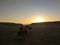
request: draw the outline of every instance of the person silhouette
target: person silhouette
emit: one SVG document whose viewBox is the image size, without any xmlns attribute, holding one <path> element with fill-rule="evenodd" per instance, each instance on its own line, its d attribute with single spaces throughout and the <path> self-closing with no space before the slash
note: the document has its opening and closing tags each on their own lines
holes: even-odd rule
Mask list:
<svg viewBox="0 0 60 45">
<path fill-rule="evenodd" d="M 23 36 L 23 25 L 21 25 L 18 32 L 18 39 Z"/>
<path fill-rule="evenodd" d="M 26 37 L 28 33 L 31 32 L 31 27 L 29 25 L 25 25 L 25 28 L 24 31 L 25 29 L 24 33 Z"/>
</svg>

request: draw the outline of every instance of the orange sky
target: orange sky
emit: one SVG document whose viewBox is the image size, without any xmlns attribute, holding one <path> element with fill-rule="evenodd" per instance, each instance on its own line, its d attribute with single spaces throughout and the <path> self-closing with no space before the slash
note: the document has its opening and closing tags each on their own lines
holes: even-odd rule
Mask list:
<svg viewBox="0 0 60 45">
<path fill-rule="evenodd" d="M 15 1 L 9 0 L 11 1 L 7 0 L 6 1 L 4 0 L 0 0 L 0 22 L 10 22 L 19 23 L 26 24 L 33 23 L 33 21 L 37 18 L 41 18 L 45 20 L 46 22 L 49 21 L 60 21 L 60 1 L 54 0 L 56 1 L 50 0 L 45 0 L 47 1 L 43 0 L 35 0 L 37 1 L 29 0 L 13 0 Z"/>
</svg>

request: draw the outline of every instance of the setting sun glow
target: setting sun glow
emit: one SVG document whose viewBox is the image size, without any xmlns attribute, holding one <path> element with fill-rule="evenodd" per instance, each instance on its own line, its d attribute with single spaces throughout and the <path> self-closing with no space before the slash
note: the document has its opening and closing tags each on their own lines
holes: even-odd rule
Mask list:
<svg viewBox="0 0 60 45">
<path fill-rule="evenodd" d="M 36 18 L 36 20 L 35 18 L 33 22 L 35 23 L 39 22 L 43 22 L 46 21 L 42 18 Z"/>
</svg>

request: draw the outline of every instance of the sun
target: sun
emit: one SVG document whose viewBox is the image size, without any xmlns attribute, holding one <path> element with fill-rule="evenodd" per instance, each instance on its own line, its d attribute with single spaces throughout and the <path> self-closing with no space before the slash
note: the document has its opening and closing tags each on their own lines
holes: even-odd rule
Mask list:
<svg viewBox="0 0 60 45">
<path fill-rule="evenodd" d="M 42 18 L 35 18 L 33 22 L 35 23 L 39 22 L 43 22 L 46 21 Z"/>
</svg>

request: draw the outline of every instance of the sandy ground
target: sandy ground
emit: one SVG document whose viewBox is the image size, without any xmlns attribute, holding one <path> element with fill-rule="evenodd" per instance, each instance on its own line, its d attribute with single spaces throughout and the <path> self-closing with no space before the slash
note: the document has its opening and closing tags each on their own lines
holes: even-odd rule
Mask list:
<svg viewBox="0 0 60 45">
<path fill-rule="evenodd" d="M 60 45 L 60 27 L 59 29 L 57 28 L 43 28 L 41 29 L 35 28 L 30 31 L 32 32 L 29 32 L 26 38 L 22 40 L 17 39 L 17 31 L 0 31 L 0 45 Z"/>
</svg>

